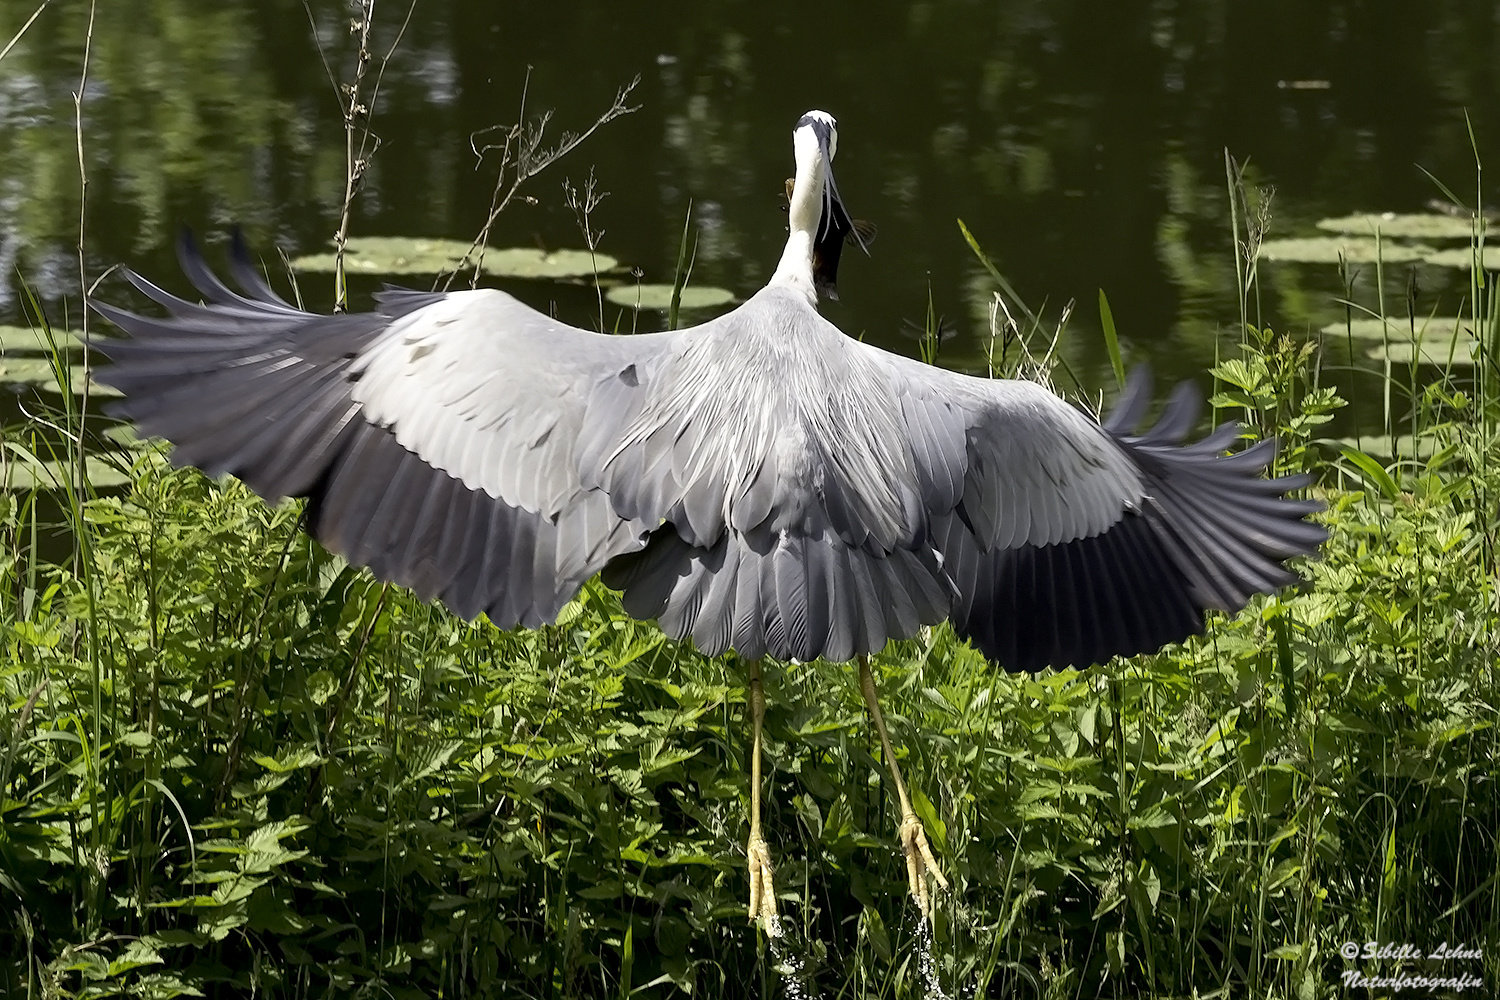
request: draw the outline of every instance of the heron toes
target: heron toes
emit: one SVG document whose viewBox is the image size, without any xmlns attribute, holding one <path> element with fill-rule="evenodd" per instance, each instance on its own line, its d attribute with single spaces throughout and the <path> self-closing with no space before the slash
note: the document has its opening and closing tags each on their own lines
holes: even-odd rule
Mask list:
<svg viewBox="0 0 1500 1000">
<path fill-rule="evenodd" d="M 769 934 L 776 935 L 776 904 L 773 880 L 773 869 L 767 842 L 757 833 L 752 835 L 747 844 L 747 853 L 750 889 L 749 917 L 751 922 L 762 922 Z"/>
<path fill-rule="evenodd" d="M 948 882 L 942 873 L 930 846 L 920 821 L 914 813 L 906 813 L 898 831 L 906 861 L 910 892 L 923 917 L 929 916 L 931 911 L 931 898 L 925 875 L 930 874 L 945 891 L 949 888 Z"/>
</svg>

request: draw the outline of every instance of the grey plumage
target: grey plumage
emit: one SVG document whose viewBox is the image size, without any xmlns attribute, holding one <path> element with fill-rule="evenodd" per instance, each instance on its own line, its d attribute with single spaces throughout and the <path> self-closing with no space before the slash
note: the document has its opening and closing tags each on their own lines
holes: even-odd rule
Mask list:
<svg viewBox="0 0 1500 1000">
<path fill-rule="evenodd" d="M 470 618 L 483 610 L 501 626 L 547 622 L 594 572 L 625 591 L 626 609 L 713 655 L 733 646 L 746 656 L 847 659 L 946 618 L 1005 666 L 1030 669 L 1150 650 L 1201 629 L 1204 609 L 1238 610 L 1251 595 L 1293 581 L 1284 560 L 1317 547 L 1324 531 L 1302 519 L 1318 504 L 1281 498 L 1304 479 L 1260 480 L 1270 447 L 1221 456 L 1236 432 L 1225 428 L 1198 445 L 1178 446 L 1193 424 L 1196 396 L 1181 389 L 1151 432 L 1129 435 L 1150 393 L 1141 376 L 1102 428 L 1035 384 L 974 379 L 918 364 L 843 337 L 794 291 L 769 286 L 736 311 L 689 331 L 626 338 L 589 334 L 549 320 L 496 290 L 435 295 L 389 290 L 369 315 L 317 316 L 297 311 L 252 282 L 243 296 L 228 291 L 187 244 L 181 257 L 208 304 L 187 303 L 130 274 L 132 283 L 169 310 L 165 319 L 96 306 L 132 338 L 102 345 L 114 362 L 99 377 L 127 394 L 115 412 L 176 443 L 175 461 L 238 476 L 267 498 L 310 496 L 309 529 L 331 549 Z M 241 283 L 253 272 L 237 244 L 234 269 Z"/>
<path fill-rule="evenodd" d="M 469 618 L 484 612 L 501 627 L 548 622 L 594 573 L 624 591 L 625 608 L 713 655 L 732 647 L 748 657 L 849 659 L 948 618 L 987 655 L 1017 669 L 1092 662 L 1153 649 L 1202 629 L 1206 609 L 1237 610 L 1252 596 L 1293 582 L 1286 560 L 1316 550 L 1325 532 L 1305 519 L 1319 504 L 1283 498 L 1306 478 L 1263 479 L 1273 443 L 1224 456 L 1239 431 L 1224 427 L 1197 444 L 1181 445 L 1197 419 L 1197 394 L 1179 388 L 1154 428 L 1134 435 L 1149 400 L 1149 381 L 1140 373 L 1102 426 L 1032 382 L 976 379 L 921 364 L 847 338 L 818 314 L 812 258 L 823 212 L 842 211 L 827 172 L 828 137 L 800 146 L 788 249 L 770 284 L 732 312 L 689 330 L 627 337 L 597 335 L 556 322 L 497 290 L 380 293 L 372 313 L 320 316 L 298 310 L 270 291 L 237 236 L 230 257 L 237 293 L 215 276 L 189 241 L 181 247 L 182 266 L 206 302 L 185 302 L 127 271 L 128 281 L 167 310 L 157 318 L 94 305 L 130 337 L 99 345 L 114 363 L 97 376 L 126 395 L 113 412 L 174 443 L 173 461 L 239 477 L 264 497 L 308 496 L 308 529 L 330 549 Z"/>
</svg>

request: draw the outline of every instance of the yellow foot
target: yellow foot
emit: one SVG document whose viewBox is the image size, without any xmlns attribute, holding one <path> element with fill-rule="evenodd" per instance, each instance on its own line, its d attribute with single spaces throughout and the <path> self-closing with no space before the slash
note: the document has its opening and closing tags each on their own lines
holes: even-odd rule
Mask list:
<svg viewBox="0 0 1500 1000">
<path fill-rule="evenodd" d="M 925 875 L 930 874 L 944 890 L 948 889 L 948 883 L 941 871 L 930 847 L 919 819 L 911 812 L 904 817 L 899 829 L 899 835 L 906 861 L 910 892 L 923 917 L 929 916 L 931 911 L 931 899 Z"/>
<path fill-rule="evenodd" d="M 750 884 L 749 918 L 752 923 L 761 921 L 769 934 L 776 935 L 777 917 L 772 868 L 768 846 L 761 836 L 753 835 L 747 845 L 747 854 Z"/>
</svg>

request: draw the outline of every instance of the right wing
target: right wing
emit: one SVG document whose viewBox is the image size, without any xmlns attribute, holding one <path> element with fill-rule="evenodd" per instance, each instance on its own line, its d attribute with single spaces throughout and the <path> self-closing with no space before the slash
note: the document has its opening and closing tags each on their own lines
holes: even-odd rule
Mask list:
<svg viewBox="0 0 1500 1000">
<path fill-rule="evenodd" d="M 1144 434 L 1133 434 L 1150 399 L 1150 380 L 1142 367 L 1133 375 L 1125 395 L 1101 426 L 1041 386 L 1026 381 L 977 379 L 890 356 L 932 518 L 931 533 L 957 594 L 949 614 L 957 632 L 1011 670 L 1105 662 L 1114 656 L 1150 652 L 1203 630 L 1206 609 L 1238 612 L 1255 593 L 1269 593 L 1298 580 L 1285 562 L 1315 552 L 1328 533 L 1305 518 L 1323 508 L 1317 501 L 1288 499 L 1283 495 L 1309 485 L 1308 477 L 1264 478 L 1276 446 L 1270 440 L 1229 456 L 1223 451 L 1241 435 L 1237 425 L 1226 425 L 1196 444 L 1181 444 L 1197 420 L 1199 398 L 1190 384 L 1178 387 L 1157 424 Z"/>
</svg>

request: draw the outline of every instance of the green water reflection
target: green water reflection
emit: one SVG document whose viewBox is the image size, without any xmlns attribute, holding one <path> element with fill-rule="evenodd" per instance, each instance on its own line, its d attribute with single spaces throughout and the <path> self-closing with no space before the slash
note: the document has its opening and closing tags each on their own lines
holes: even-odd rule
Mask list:
<svg viewBox="0 0 1500 1000">
<path fill-rule="evenodd" d="M 688 201 L 701 228 L 695 279 L 748 294 L 771 272 L 783 237 L 780 191 L 790 165 L 789 128 L 801 111 L 820 106 L 841 118 L 839 183 L 854 212 L 880 225 L 873 258 L 850 258 L 827 314 L 849 332 L 915 355 L 918 346 L 899 330 L 933 306 L 959 326 L 946 361 L 975 364 L 991 289 L 954 225 L 961 216 L 1032 305 L 1081 303 L 1064 350 L 1085 380 L 1108 381 L 1093 303 L 1104 287 L 1129 351 L 1176 375 L 1201 372 L 1237 319 L 1223 151 L 1248 159 L 1251 186 L 1274 186 L 1273 234 L 1301 234 L 1322 216 L 1357 210 L 1413 210 L 1438 193 L 1419 165 L 1473 199 L 1474 169 L 1465 109 L 1485 154 L 1497 135 L 1497 6 L 1469 2 L 1259 3 L 934 0 L 920 3 L 819 6 L 781 1 L 665 3 L 628 11 L 617 3 L 521 4 L 419 0 L 408 24 L 405 4 L 377 4 L 376 54 L 396 49 L 381 79 L 373 124 L 382 139 L 352 224 L 354 234 L 473 237 L 489 204 L 493 172 L 470 151 L 472 133 L 516 120 L 524 86 L 529 110 L 556 109 L 554 129 L 585 127 L 621 85 L 640 73 L 639 112 L 615 123 L 528 188 L 535 201 L 507 211 L 490 242 L 554 248 L 582 242 L 560 186 L 593 170 L 610 194 L 596 214 L 605 252 L 642 269 L 646 281 L 669 280 Z M 263 251 L 317 252 L 335 230 L 343 190 L 344 136 L 331 73 L 346 76 L 354 53 L 344 4 L 290 0 L 112 0 L 98 5 L 89 78 L 81 100 L 89 203 L 86 266 L 91 276 L 120 261 L 181 289 L 170 247 L 179 224 L 214 234 L 238 220 Z M 76 309 L 79 188 L 73 117 L 89 4 L 70 0 L 49 6 L 0 67 L 0 265 L 31 282 L 57 316 Z M 1274 325 L 1313 330 L 1340 315 L 1330 298 L 1341 286 L 1332 271 L 1268 265 L 1261 307 Z M 519 283 L 506 287 L 574 322 L 590 324 L 598 303 L 578 288 Z M 1418 294 L 1455 311 L 1466 277 L 1423 268 Z M 35 10 L 35 0 L 0 0 L 0 35 L 8 39 Z M 316 305 L 332 300 L 324 280 L 303 289 Z M 1359 274 L 1354 292 L 1374 300 L 1373 273 Z M 1395 298 L 1405 295 L 1408 273 L 1387 274 Z M 13 281 L 0 318 L 17 316 Z"/>
</svg>

